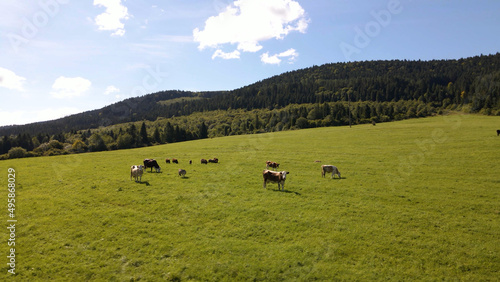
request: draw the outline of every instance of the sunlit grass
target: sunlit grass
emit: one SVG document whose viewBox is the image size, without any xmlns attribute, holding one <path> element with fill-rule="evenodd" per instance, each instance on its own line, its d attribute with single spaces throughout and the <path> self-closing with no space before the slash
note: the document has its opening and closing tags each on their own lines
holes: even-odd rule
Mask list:
<svg viewBox="0 0 500 282">
<path fill-rule="evenodd" d="M 499 173 L 500 141 L 495 132 L 500 121 L 498 117 L 468 116 L 458 115 L 352 127 L 336 127 L 209 139 L 129 150 L 1 161 L 2 172 L 13 166 L 17 172 L 17 273 L 16 279 L 105 280 L 266 280 L 421 280 L 495 280 L 500 268 L 500 178 Z M 277 191 L 277 184 L 268 184 L 268 190 L 262 188 L 262 173 L 266 160 L 280 162 L 280 169 L 289 171 L 284 192 Z M 141 163 L 144 158 L 157 158 L 163 173 L 145 173 L 140 184 L 130 180 L 130 166 Z M 320 164 L 335 164 L 342 173 L 342 179 L 321 178 Z M 201 165 L 199 159 L 218 157 L 220 164 Z M 164 163 L 166 157 L 180 159 L 180 165 Z M 187 170 L 186 178 L 177 177 L 179 167 Z M 10 277 L 5 266 L 2 277 Z"/>
</svg>

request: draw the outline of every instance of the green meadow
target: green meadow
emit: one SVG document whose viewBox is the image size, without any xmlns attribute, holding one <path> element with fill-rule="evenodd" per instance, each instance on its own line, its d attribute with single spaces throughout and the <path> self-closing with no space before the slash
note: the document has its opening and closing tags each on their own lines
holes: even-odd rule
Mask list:
<svg viewBox="0 0 500 282">
<path fill-rule="evenodd" d="M 0 278 L 18 281 L 63 280 L 151 281 L 156 280 L 191 281 L 227 281 L 250 280 L 258 281 L 365 280 L 459 280 L 473 281 L 498 280 L 500 269 L 500 138 L 495 133 L 500 127 L 500 117 L 455 114 L 371 125 L 322 128 L 208 139 L 136 149 L 1 161 L 3 197 L 2 259 Z M 7 196 L 7 168 L 15 169 L 16 184 L 15 275 L 8 273 L 9 238 Z M 263 188 L 262 174 L 266 159 L 280 163 L 280 170 L 289 171 L 284 191 L 278 191 L 276 183 Z M 130 166 L 142 163 L 143 158 L 156 158 L 162 169 L 161 173 L 144 172 L 141 184 L 130 180 Z M 335 164 L 342 174 L 342 179 L 321 178 L 321 164 Z M 201 165 L 200 158 L 220 159 L 220 164 Z M 165 158 L 178 158 L 180 164 L 165 164 Z M 179 168 L 188 170 L 185 179 L 176 175 Z"/>
</svg>

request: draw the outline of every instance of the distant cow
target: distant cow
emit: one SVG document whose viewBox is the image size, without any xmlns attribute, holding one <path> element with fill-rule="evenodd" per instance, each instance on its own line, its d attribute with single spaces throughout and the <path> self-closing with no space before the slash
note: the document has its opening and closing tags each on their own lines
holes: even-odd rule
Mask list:
<svg viewBox="0 0 500 282">
<path fill-rule="evenodd" d="M 178 164 L 178 160 L 174 158 L 172 159 L 172 163 L 174 163 Z"/>
<path fill-rule="evenodd" d="M 182 177 L 185 177 L 186 171 L 187 170 L 181 169 L 178 170 L 178 175 Z"/>
<path fill-rule="evenodd" d="M 266 188 L 267 181 L 268 182 L 278 183 L 278 190 L 280 190 L 280 185 L 281 187 L 284 192 L 284 185 L 286 178 L 287 174 L 290 172 L 284 171 L 277 172 L 268 170 L 263 170 L 263 181 L 264 179 L 263 187 Z"/>
<path fill-rule="evenodd" d="M 201 159 L 201 164 L 208 164 L 208 161 L 205 159 Z"/>
<path fill-rule="evenodd" d="M 170 164 L 171 162 L 169 158 L 167 158 L 166 161 L 166 163 Z"/>
<path fill-rule="evenodd" d="M 209 159 L 208 162 L 211 163 L 218 163 L 218 159 L 216 158 L 212 158 L 214 159 Z"/>
<path fill-rule="evenodd" d="M 189 160 L 189 164 L 191 165 L 192 164 L 192 160 Z"/>
<path fill-rule="evenodd" d="M 135 180 L 135 182 L 140 182 L 142 178 L 144 167 L 143 165 L 135 165 L 131 166 L 131 173 L 130 180 L 132 180 L 132 176 Z"/>
<path fill-rule="evenodd" d="M 266 162 L 266 167 L 267 169 L 272 168 L 276 169 L 280 167 L 278 166 L 281 165 L 275 162 L 267 161 Z"/>
<path fill-rule="evenodd" d="M 332 165 L 323 165 L 321 166 L 322 170 L 322 177 L 325 177 L 325 174 L 328 173 L 332 173 L 332 180 L 334 177 L 336 173 L 341 179 L 341 175 L 337 167 Z"/>
<path fill-rule="evenodd" d="M 156 172 L 160 172 L 160 167 L 157 162 L 156 160 L 152 159 L 144 159 L 143 163 L 145 168 L 151 168 L 151 173 L 152 171 L 152 169 L 155 168 Z"/>
<path fill-rule="evenodd" d="M 497 136 L 499 136 L 500 134 L 500 130 L 497 130 Z"/>
</svg>

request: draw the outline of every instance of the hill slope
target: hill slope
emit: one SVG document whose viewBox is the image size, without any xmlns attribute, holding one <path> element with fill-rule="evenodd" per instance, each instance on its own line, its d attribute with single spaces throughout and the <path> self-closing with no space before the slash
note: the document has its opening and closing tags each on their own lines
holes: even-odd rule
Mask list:
<svg viewBox="0 0 500 282">
<path fill-rule="evenodd" d="M 496 280 L 500 266 L 500 244 L 498 172 L 500 154 L 496 132 L 500 117 L 454 115 L 372 125 L 321 128 L 200 140 L 136 149 L 62 156 L 0 161 L 1 171 L 14 168 L 16 172 L 16 246 L 17 280 L 140 280 L 266 280 L 322 280 Z M 262 188 L 262 172 L 266 160 L 278 161 L 281 169 L 290 171 L 283 193 L 278 191 L 275 183 L 266 190 Z M 129 180 L 129 165 L 141 163 L 147 156 L 161 161 L 162 173 L 145 173 L 141 184 Z M 342 179 L 321 178 L 320 164 L 336 164 L 342 173 Z M 200 165 L 199 158 L 219 157 L 220 164 Z M 180 159 L 180 165 L 167 165 L 162 160 L 167 157 Z M 178 167 L 187 169 L 187 178 L 181 178 L 176 175 Z M 12 279 L 5 266 L 1 277 Z M 3 228 L 3 238 L 9 238 L 9 230 Z M 2 249 L 8 253 L 6 242 Z"/>
<path fill-rule="evenodd" d="M 327 64 L 285 73 L 232 91 L 224 92 L 207 92 L 197 93 L 182 91 L 165 91 L 125 100 L 101 109 L 74 115 L 57 120 L 20 126 L 0 127 L 0 136 L 23 133 L 36 134 L 53 134 L 134 121 L 147 120 L 153 121 L 160 117 L 184 116 L 196 112 L 233 109 L 268 109 L 281 108 L 291 104 L 316 103 L 346 101 L 349 93 L 351 101 L 364 101 L 383 102 L 405 100 L 419 100 L 434 106 L 445 107 L 452 105 L 468 105 L 472 112 L 478 112 L 483 109 L 490 111 L 500 109 L 500 52 L 495 55 L 481 56 L 457 60 L 411 61 L 374 61 Z M 176 103 L 164 103 L 160 102 L 175 99 Z M 189 99 L 195 97 L 205 99 Z M 184 101 L 180 98 L 187 97 Z"/>
</svg>

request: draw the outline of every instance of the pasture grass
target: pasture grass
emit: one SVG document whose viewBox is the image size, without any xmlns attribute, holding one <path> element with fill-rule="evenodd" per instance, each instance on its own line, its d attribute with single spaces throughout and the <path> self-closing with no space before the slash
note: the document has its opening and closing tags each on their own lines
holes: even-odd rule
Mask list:
<svg viewBox="0 0 500 282">
<path fill-rule="evenodd" d="M 498 280 L 500 267 L 500 139 L 494 131 L 500 127 L 500 118 L 471 115 L 450 115 L 380 124 L 324 128 L 208 139 L 136 149 L 84 154 L 0 161 L 5 187 L 8 167 L 16 169 L 16 276 L 7 273 L 6 258 L 9 249 L 5 239 L 2 248 L 5 262 L 0 278 L 23 281 L 34 280 L 124 280 L 221 281 L 248 280 L 263 281 L 302 280 Z M 283 191 L 277 191 L 277 184 L 268 184 L 268 190 L 263 189 L 262 174 L 266 159 L 280 163 L 280 169 L 290 171 Z M 130 180 L 130 165 L 141 164 L 143 158 L 156 158 L 160 164 L 163 173 L 145 172 L 141 184 Z M 321 164 L 335 164 L 342 173 L 342 179 L 321 178 Z M 199 159 L 218 157 L 220 164 L 201 165 Z M 164 158 L 179 158 L 180 164 L 165 164 Z M 185 178 L 177 177 L 179 167 L 188 170 Z M 2 237 L 7 239 L 9 235 L 4 227 Z"/>
</svg>

